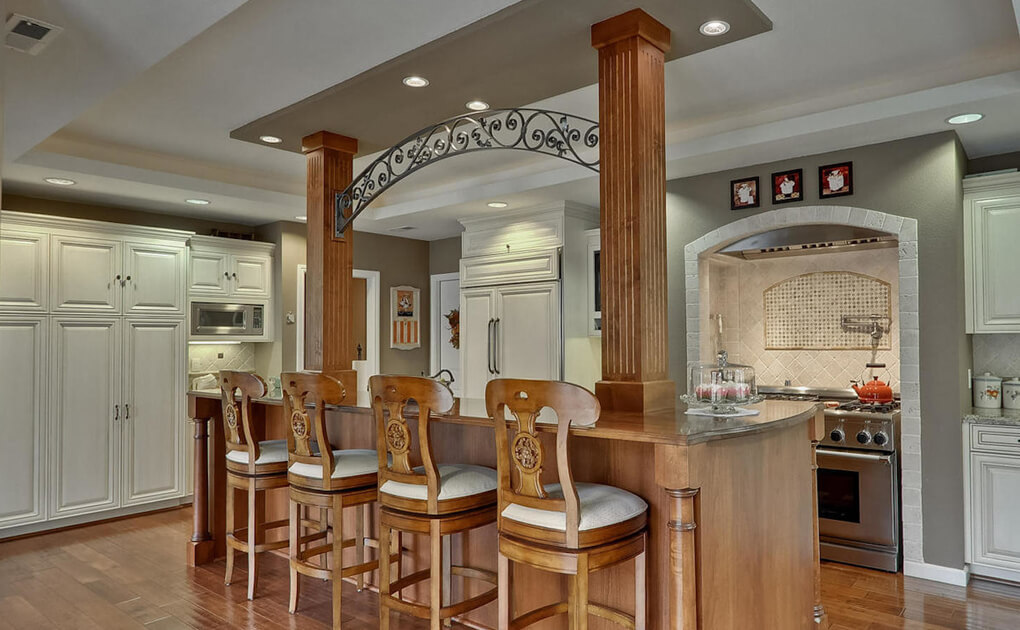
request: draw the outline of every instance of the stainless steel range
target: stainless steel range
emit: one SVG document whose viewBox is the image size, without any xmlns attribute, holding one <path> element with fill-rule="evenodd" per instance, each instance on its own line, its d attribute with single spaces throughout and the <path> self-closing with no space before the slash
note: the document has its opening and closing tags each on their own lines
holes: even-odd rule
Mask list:
<svg viewBox="0 0 1020 630">
<path fill-rule="evenodd" d="M 900 414 L 898 400 L 884 404 L 868 404 L 859 402 L 853 390 L 800 388 L 796 387 L 760 387 L 759 392 L 772 399 L 820 401 L 825 404 L 825 436 L 817 450 L 820 549 L 823 559 L 895 572 L 901 568 L 900 474 L 898 457 Z"/>
</svg>

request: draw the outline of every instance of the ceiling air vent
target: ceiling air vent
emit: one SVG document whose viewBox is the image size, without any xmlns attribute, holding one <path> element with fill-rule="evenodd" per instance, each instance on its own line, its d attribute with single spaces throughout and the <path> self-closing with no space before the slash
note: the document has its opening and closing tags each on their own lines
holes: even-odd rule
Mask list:
<svg viewBox="0 0 1020 630">
<path fill-rule="evenodd" d="M 32 55 L 37 55 L 55 39 L 63 29 L 54 25 L 18 14 L 12 14 L 6 22 L 5 35 L 5 43 L 7 47 Z"/>
</svg>

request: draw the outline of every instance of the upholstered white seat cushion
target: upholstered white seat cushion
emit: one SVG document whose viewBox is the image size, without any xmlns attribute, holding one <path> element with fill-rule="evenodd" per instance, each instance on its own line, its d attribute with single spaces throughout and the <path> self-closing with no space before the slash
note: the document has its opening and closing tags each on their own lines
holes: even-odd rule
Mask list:
<svg viewBox="0 0 1020 630">
<path fill-rule="evenodd" d="M 649 508 L 643 499 L 627 491 L 611 486 L 587 483 L 576 483 L 579 500 L 580 519 L 579 531 L 595 529 L 623 522 L 640 515 Z M 504 518 L 527 524 L 560 531 L 566 531 L 566 512 L 543 510 L 511 503 L 501 512 Z M 549 498 L 563 499 L 563 492 L 560 484 L 548 484 L 545 488 Z"/>
<path fill-rule="evenodd" d="M 259 465 L 288 462 L 287 440 L 272 440 L 259 442 L 260 453 L 254 464 Z M 226 457 L 229 461 L 247 465 L 249 458 L 249 453 L 246 451 L 234 450 L 227 453 Z"/>
<path fill-rule="evenodd" d="M 335 479 L 347 477 L 351 477 L 373 473 L 378 471 L 378 455 L 375 450 L 359 449 L 351 449 L 347 450 L 334 450 L 334 469 L 331 477 Z M 289 466 L 289 472 L 302 476 L 312 478 L 322 478 L 322 465 L 297 462 Z"/>
<path fill-rule="evenodd" d="M 490 468 L 472 465 L 451 465 L 439 465 L 440 485 L 438 497 L 439 501 L 466 497 L 496 490 L 498 484 L 496 471 Z M 380 492 L 399 497 L 418 500 L 427 500 L 427 486 L 406 483 L 388 480 L 380 488 Z M 424 467 L 415 467 L 414 472 L 424 474 Z"/>
</svg>

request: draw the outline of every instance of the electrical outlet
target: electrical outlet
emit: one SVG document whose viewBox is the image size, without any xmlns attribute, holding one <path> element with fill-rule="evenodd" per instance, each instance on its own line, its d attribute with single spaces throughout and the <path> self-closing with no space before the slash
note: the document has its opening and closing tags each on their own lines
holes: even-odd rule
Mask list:
<svg viewBox="0 0 1020 630">
<path fill-rule="evenodd" d="M 189 370 L 193 373 L 199 372 L 201 369 L 201 364 L 200 360 L 196 358 L 192 358 L 190 361 L 191 369 Z"/>
<path fill-rule="evenodd" d="M 223 359 L 224 357 L 224 353 L 222 352 L 217 353 L 217 359 Z"/>
</svg>

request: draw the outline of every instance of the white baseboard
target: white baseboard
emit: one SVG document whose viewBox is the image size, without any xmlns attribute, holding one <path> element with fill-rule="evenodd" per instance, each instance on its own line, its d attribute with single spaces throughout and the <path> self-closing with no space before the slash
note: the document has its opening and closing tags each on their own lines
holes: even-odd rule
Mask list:
<svg viewBox="0 0 1020 630">
<path fill-rule="evenodd" d="M 967 586 L 969 579 L 969 573 L 967 569 L 959 569 L 930 564 L 919 562 L 905 561 L 903 571 L 905 576 L 919 578 L 953 585 L 960 586 Z"/>
</svg>

